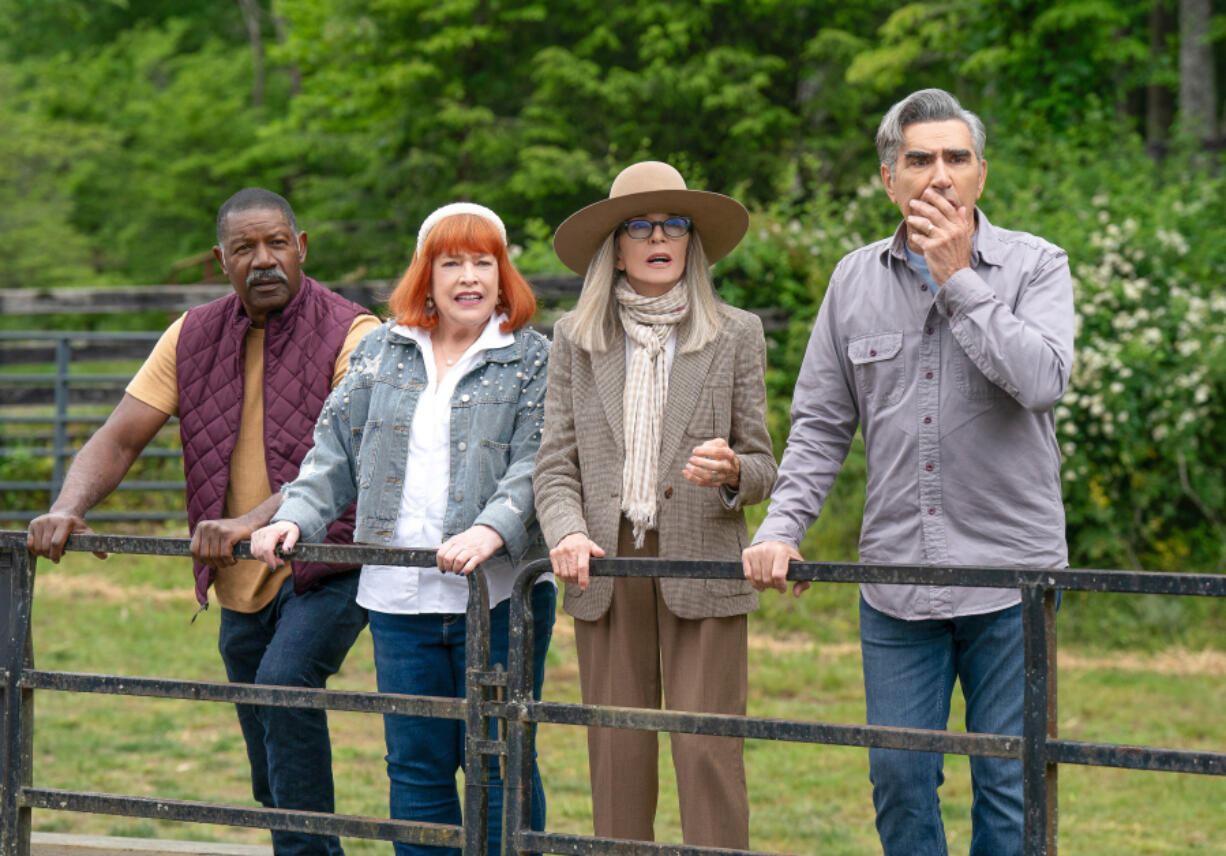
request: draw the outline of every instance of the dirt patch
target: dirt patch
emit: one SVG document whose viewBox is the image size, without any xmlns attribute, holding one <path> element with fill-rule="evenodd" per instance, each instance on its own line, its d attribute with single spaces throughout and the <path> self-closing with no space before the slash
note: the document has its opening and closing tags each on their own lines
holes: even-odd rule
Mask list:
<svg viewBox="0 0 1226 856">
<path fill-rule="evenodd" d="M 1109 670 L 1129 672 L 1154 672 L 1162 674 L 1189 676 L 1217 676 L 1226 675 L 1226 652 L 1211 650 L 1192 651 L 1178 648 L 1173 648 L 1151 654 L 1128 652 L 1096 657 L 1083 656 L 1073 653 L 1060 652 L 1057 659 L 1061 669 L 1084 671 L 1098 671 Z"/>
<path fill-rule="evenodd" d="M 108 577 L 93 575 L 42 574 L 35 578 L 35 596 L 71 597 L 86 597 L 110 603 L 128 603 L 133 604 L 143 602 L 170 603 L 179 602 L 191 604 L 195 602 L 193 592 L 187 587 L 175 590 L 158 589 L 150 586 L 134 586 L 114 581 Z"/>
</svg>

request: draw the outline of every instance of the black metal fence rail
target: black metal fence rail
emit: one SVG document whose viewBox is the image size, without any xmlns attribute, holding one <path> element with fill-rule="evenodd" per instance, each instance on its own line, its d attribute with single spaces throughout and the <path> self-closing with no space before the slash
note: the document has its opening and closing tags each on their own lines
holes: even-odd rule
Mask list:
<svg viewBox="0 0 1226 856">
<path fill-rule="evenodd" d="M 519 851 L 582 855 L 611 852 L 681 856 L 737 852 L 675 845 L 638 845 L 616 850 L 611 840 L 530 831 L 528 824 L 532 722 L 589 725 L 797 742 L 886 748 L 1020 759 L 1024 768 L 1024 853 L 1028 856 L 1054 856 L 1057 852 L 1058 764 L 1077 764 L 1141 770 L 1226 775 L 1226 753 L 1058 740 L 1057 728 L 1056 593 L 1063 590 L 1144 594 L 1226 597 L 1226 575 L 1084 570 L 1037 571 L 1033 570 L 826 563 L 792 563 L 789 581 L 942 585 L 1020 589 L 1022 601 L 1025 671 L 1023 735 L 1015 736 L 798 721 L 533 701 L 530 651 L 532 639 L 530 593 L 533 582 L 550 567 L 544 559 L 522 568 L 511 602 L 508 701 L 502 714 L 507 719 L 508 759 L 504 809 Z M 593 575 L 635 577 L 743 578 L 740 562 L 719 562 L 613 559 L 592 561 Z"/>
<path fill-rule="evenodd" d="M 50 502 L 39 497 L 45 492 L 53 499 L 59 492 L 68 464 L 82 442 L 106 419 L 106 411 L 120 400 L 132 373 L 74 371 L 72 367 L 88 361 L 138 359 L 146 357 L 160 335 L 152 332 L 0 332 L 0 407 L 0 460 L 51 459 L 51 473 L 45 478 L 0 477 L 0 489 L 25 495 L 24 508 L 12 507 L 0 508 L 0 520 L 25 523 L 44 511 Z M 90 514 L 91 520 L 186 520 L 182 496 L 184 484 L 181 478 L 165 480 L 133 479 L 122 482 L 117 490 L 169 492 L 166 508 L 122 511 L 103 508 Z M 182 457 L 177 444 L 163 445 L 164 441 L 148 446 L 141 454 L 142 459 Z M 20 370 L 36 364 L 50 364 L 52 373 Z"/>
<path fill-rule="evenodd" d="M 483 701 L 493 695 L 486 685 L 506 685 L 505 672 L 489 670 L 488 610 L 474 609 L 468 612 L 467 699 L 274 687 L 152 678 L 42 671 L 35 669 L 30 621 L 35 565 L 25 548 L 25 532 L 0 531 L 0 644 L 4 644 L 0 674 L 0 855 L 29 856 L 32 808 L 86 812 L 155 819 L 306 832 L 461 848 L 466 840 L 484 841 L 488 783 L 476 774 L 465 790 L 465 825 L 481 829 L 480 834 L 459 826 L 229 805 L 33 787 L 32 779 L 33 691 L 44 690 L 312 708 L 385 714 L 391 713 L 467 720 L 472 735 L 486 732 L 490 714 Z M 434 563 L 434 550 L 302 545 L 295 557 L 349 564 L 366 562 L 426 567 Z M 188 557 L 188 539 L 89 535 L 74 535 L 69 539 L 68 550 Z M 471 602 L 487 603 L 483 576 L 470 576 Z M 480 762 L 482 741 L 469 740 L 469 768 L 489 769 Z M 246 542 L 235 552 L 240 557 L 251 558 Z"/>
<path fill-rule="evenodd" d="M 533 699 L 531 589 L 549 562 L 538 560 L 522 567 L 511 600 L 511 635 L 507 672 L 489 668 L 489 617 L 482 575 L 470 577 L 466 696 L 465 700 L 40 671 L 34 668 L 29 624 L 34 575 L 21 532 L 0 532 L 0 641 L 4 642 L 0 720 L 0 852 L 28 856 L 31 809 L 83 811 L 197 822 L 328 833 L 352 837 L 458 846 L 469 856 L 483 853 L 488 822 L 503 823 L 504 853 L 592 854 L 596 853 L 707 856 L 752 853 L 670 844 L 619 841 L 529 829 L 533 723 L 588 725 L 810 743 L 887 748 L 1020 759 L 1024 768 L 1025 854 L 1056 856 L 1059 764 L 1071 764 L 1226 776 L 1226 753 L 1062 740 L 1057 735 L 1056 638 L 1056 593 L 1062 590 L 1143 594 L 1226 597 L 1226 577 L 1214 575 L 1082 570 L 1051 571 L 817 563 L 794 563 L 788 578 L 792 581 L 898 583 L 1015 588 L 1021 591 L 1025 655 L 1024 726 L 1022 735 L 981 734 L 558 703 Z M 467 721 L 465 812 L 463 827 L 39 788 L 31 784 L 32 695 L 35 690 L 87 692 L 461 718 Z M 740 579 L 739 562 L 595 560 L 595 575 Z M 434 551 L 301 544 L 294 555 L 322 561 L 430 565 Z M 187 540 L 114 536 L 72 536 L 69 549 L 187 556 Z M 488 818 L 486 756 L 505 758 L 505 793 L 502 819 Z M 491 738 L 490 721 L 500 724 Z M 245 543 L 237 554 L 250 556 Z"/>
</svg>

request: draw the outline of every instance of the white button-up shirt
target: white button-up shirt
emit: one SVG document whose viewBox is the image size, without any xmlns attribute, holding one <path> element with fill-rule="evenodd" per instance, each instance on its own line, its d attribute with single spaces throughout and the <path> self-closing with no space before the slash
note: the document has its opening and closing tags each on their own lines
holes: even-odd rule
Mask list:
<svg viewBox="0 0 1226 856">
<path fill-rule="evenodd" d="M 451 401 L 459 381 L 476 365 L 487 350 L 513 345 L 515 337 L 498 329 L 506 316 L 494 315 L 480 335 L 440 380 L 437 376 L 430 331 L 398 324 L 393 330 L 414 340 L 420 346 L 429 382 L 418 399 L 411 426 L 405 476 L 399 510 L 391 546 L 435 549 L 441 544 L 450 477 L 450 429 Z M 468 582 L 466 577 L 433 569 L 365 564 L 361 572 L 356 602 L 369 610 L 396 614 L 463 613 L 467 608 Z M 509 596 L 512 581 L 488 579 L 491 604 L 495 604 Z M 464 453 L 463 443 L 456 449 Z"/>
</svg>

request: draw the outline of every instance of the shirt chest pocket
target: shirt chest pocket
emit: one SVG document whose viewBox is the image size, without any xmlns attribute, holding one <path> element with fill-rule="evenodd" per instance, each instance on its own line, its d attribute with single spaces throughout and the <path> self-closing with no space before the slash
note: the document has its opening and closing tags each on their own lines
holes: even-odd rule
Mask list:
<svg viewBox="0 0 1226 856">
<path fill-rule="evenodd" d="M 867 334 L 849 340 L 847 348 L 848 357 L 853 366 L 857 387 L 866 402 L 882 405 L 896 404 L 902 397 L 905 379 L 902 331 Z"/>
</svg>

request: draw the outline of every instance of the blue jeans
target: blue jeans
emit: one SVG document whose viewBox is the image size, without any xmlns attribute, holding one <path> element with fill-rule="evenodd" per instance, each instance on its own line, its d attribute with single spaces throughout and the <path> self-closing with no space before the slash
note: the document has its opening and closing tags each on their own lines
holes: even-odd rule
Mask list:
<svg viewBox="0 0 1226 856">
<path fill-rule="evenodd" d="M 384 718 L 391 818 L 455 825 L 462 822 L 456 775 L 464 762 L 465 723 L 457 720 L 387 714 Z M 462 698 L 465 694 L 466 615 L 462 614 L 393 614 L 371 611 L 370 620 L 379 692 Z M 534 697 L 540 700 L 546 655 L 554 624 L 556 587 L 546 581 L 533 586 L 532 611 L 534 626 Z M 502 782 L 497 758 L 490 758 L 488 854 L 501 854 Z M 507 664 L 509 617 L 509 599 L 491 609 L 491 664 Z M 532 773 L 531 827 L 536 831 L 545 829 L 545 796 L 534 754 Z M 397 856 L 458 856 L 459 849 L 426 847 L 399 842 L 394 845 Z"/>
<path fill-rule="evenodd" d="M 1021 735 L 1023 719 L 1024 665 L 1021 605 L 995 612 L 946 620 L 900 621 L 873 608 L 860 598 L 860 626 L 868 724 L 946 730 L 955 678 L 960 680 L 966 704 L 966 729 L 970 732 Z M 869 753 L 877 827 L 885 856 L 946 856 L 948 849 L 939 807 L 938 789 L 944 779 L 942 754 L 874 748 Z M 973 796 L 970 856 L 1020 856 L 1022 849 L 1023 811 L 1022 765 L 1018 760 L 970 757 Z"/>
<path fill-rule="evenodd" d="M 230 682 L 320 688 L 338 668 L 366 622 L 366 611 L 355 602 L 359 570 L 328 576 L 302 595 L 295 597 L 291 579 L 287 579 L 273 601 L 255 614 L 221 609 L 219 648 Z M 251 765 L 253 796 L 266 807 L 333 813 L 334 791 L 326 711 L 239 704 L 236 708 Z M 323 854 L 334 856 L 344 853 L 337 837 L 281 831 L 271 832 L 276 856 Z"/>
</svg>

